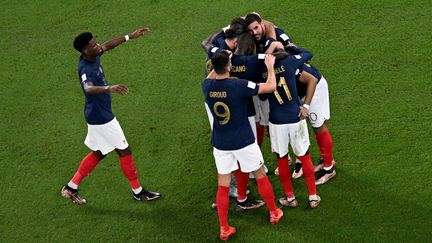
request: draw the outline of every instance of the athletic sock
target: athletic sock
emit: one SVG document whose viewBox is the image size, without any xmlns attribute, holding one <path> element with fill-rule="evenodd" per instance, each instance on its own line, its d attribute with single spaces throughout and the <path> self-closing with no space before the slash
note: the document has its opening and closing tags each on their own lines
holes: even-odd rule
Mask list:
<svg viewBox="0 0 432 243">
<path fill-rule="evenodd" d="M 332 166 L 333 156 L 332 152 L 333 148 L 333 143 L 332 138 L 327 128 L 325 130 L 316 134 L 316 137 L 318 145 L 320 149 L 324 164 L 325 167 L 330 167 Z"/>
<path fill-rule="evenodd" d="M 294 196 L 293 189 L 291 181 L 291 173 L 290 169 L 288 165 L 288 156 L 286 156 L 282 158 L 277 158 L 278 163 L 279 173 L 280 180 L 284 189 L 285 195 L 288 197 L 292 197 Z"/>
<path fill-rule="evenodd" d="M 229 226 L 228 223 L 228 219 L 229 199 L 229 187 L 222 186 L 218 186 L 218 189 L 216 197 L 216 202 L 218 214 L 221 229 L 223 227 L 225 228 Z"/>
<path fill-rule="evenodd" d="M 237 194 L 238 192 L 237 200 L 240 201 L 244 201 L 247 197 L 247 189 L 249 178 L 249 173 L 244 173 L 239 169 L 235 171 L 235 176 L 237 184 Z"/>
<path fill-rule="evenodd" d="M 134 194 L 137 195 L 140 193 L 141 193 L 141 192 L 143 189 L 141 186 L 135 189 L 132 189 Z"/>
<path fill-rule="evenodd" d="M 100 160 L 97 156 L 95 156 L 93 152 L 91 152 L 85 156 L 82 160 L 77 171 L 71 180 L 68 184 L 72 189 L 77 189 L 78 186 L 83 179 L 90 173 L 91 173 L 96 166 Z"/>
<path fill-rule="evenodd" d="M 258 144 L 260 148 L 262 144 L 264 139 L 265 131 L 265 127 L 261 125 L 257 124 L 256 126 L 257 134 L 257 144 Z"/>
<path fill-rule="evenodd" d="M 132 155 L 130 153 L 130 155 L 119 157 L 120 162 L 123 173 L 128 180 L 132 189 L 132 190 L 136 190 L 140 188 L 141 186 L 138 180 L 138 173 L 136 169 L 135 163 L 134 163 Z"/>
<path fill-rule="evenodd" d="M 312 162 L 309 151 L 307 154 L 303 156 L 299 156 L 298 158 L 299 158 L 302 164 L 303 172 L 305 178 L 309 193 L 309 195 L 313 195 L 316 194 L 315 176 Z"/>
<path fill-rule="evenodd" d="M 258 190 L 261 196 L 265 202 L 270 212 L 273 212 L 277 209 L 274 197 L 274 193 L 273 188 L 267 176 L 265 176 L 259 179 L 256 179 L 256 181 L 258 185 Z"/>
</svg>

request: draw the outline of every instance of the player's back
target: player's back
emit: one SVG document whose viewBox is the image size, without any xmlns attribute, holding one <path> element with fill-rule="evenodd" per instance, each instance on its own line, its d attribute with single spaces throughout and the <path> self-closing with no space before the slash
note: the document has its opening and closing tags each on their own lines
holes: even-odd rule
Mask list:
<svg viewBox="0 0 432 243">
<path fill-rule="evenodd" d="M 248 103 L 249 97 L 257 94 L 259 86 L 252 82 L 241 79 L 235 79 L 228 78 L 219 80 L 211 79 L 205 79 L 202 83 L 202 88 L 206 103 L 210 110 L 214 119 L 213 123 L 212 140 L 214 147 L 221 150 L 234 150 L 242 148 L 253 143 L 255 140 L 248 118 Z"/>
</svg>

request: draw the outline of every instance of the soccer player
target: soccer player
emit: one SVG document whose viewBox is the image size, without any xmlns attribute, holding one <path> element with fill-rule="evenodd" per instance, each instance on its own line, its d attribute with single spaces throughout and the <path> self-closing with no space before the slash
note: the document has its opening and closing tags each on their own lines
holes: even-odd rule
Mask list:
<svg viewBox="0 0 432 243">
<path fill-rule="evenodd" d="M 218 173 L 218 189 L 216 197 L 216 201 L 220 226 L 220 240 L 227 240 L 231 234 L 235 234 L 236 229 L 228 225 L 229 191 L 229 187 L 231 179 L 231 172 L 239 169 L 237 161 L 239 162 L 241 171 L 248 173 L 253 171 L 258 185 L 258 189 L 260 194 L 268 206 L 270 213 L 270 222 L 273 224 L 277 223 L 283 215 L 283 211 L 275 206 L 273 188 L 267 177 L 263 168 L 263 157 L 254 137 L 247 115 L 248 97 L 261 93 L 269 93 L 275 91 L 274 56 L 270 55 L 266 57 L 265 63 L 268 70 L 267 82 L 262 84 L 256 84 L 250 81 L 239 79 L 231 79 L 229 72 L 232 66 L 228 52 L 222 52 L 215 55 L 211 58 L 215 74 L 215 79 L 205 79 L 202 83 L 202 88 L 206 103 L 210 109 L 213 117 L 212 143 L 214 148 L 213 152 Z"/>
<path fill-rule="evenodd" d="M 275 41 L 281 42 L 285 47 L 292 42 L 289 36 L 281 29 L 275 26 L 270 26 L 266 25 L 260 15 L 256 13 L 249 13 L 245 19 L 248 31 L 256 39 L 257 45 L 257 51 L 260 53 L 264 53 L 272 42 Z M 268 30 L 268 28 L 273 28 L 276 36 L 276 40 L 273 35 L 269 35 L 268 33 L 273 33 Z"/>
<path fill-rule="evenodd" d="M 306 117 L 307 112 L 306 108 L 301 106 L 297 93 L 295 73 L 304 63 L 312 58 L 312 54 L 306 50 L 291 46 L 290 49 L 298 54 L 289 56 L 285 59 L 279 60 L 275 63 L 275 67 L 277 78 L 277 90 L 272 94 L 267 95 L 270 106 L 269 128 L 272 151 L 277 154 L 277 158 L 279 170 L 279 176 L 283 186 L 286 196 L 278 200 L 282 205 L 290 207 L 297 207 L 298 203 L 294 194 L 291 182 L 291 173 L 288 164 L 288 146 L 291 145 L 294 153 L 302 163 L 306 182 L 309 193 L 309 205 L 313 208 L 317 208 L 321 200 L 316 191 L 314 170 L 309 151 L 310 142 L 306 122 L 302 117 Z"/>
<path fill-rule="evenodd" d="M 333 142 L 327 126 L 327 122 L 330 118 L 329 93 L 327 81 L 317 68 L 309 64 L 305 63 L 300 69 L 297 75 L 297 82 L 298 94 L 303 104 L 302 106 L 308 110 L 308 115 L 309 121 L 313 129 L 321 154 L 320 163 L 313 170 L 317 172 L 316 179 L 316 185 L 320 185 L 325 183 L 331 179 L 336 175 L 336 171 L 334 167 L 335 162 L 333 158 Z M 292 176 L 297 178 L 302 175 L 301 162 L 296 162 L 295 171 Z M 309 100 L 308 95 L 310 91 L 307 85 L 310 83 L 316 83 L 316 88 L 313 94 L 313 98 Z"/>
<path fill-rule="evenodd" d="M 131 151 L 121 127 L 111 109 L 111 93 L 116 93 L 121 95 L 125 95 L 129 92 L 127 86 L 121 84 L 113 85 L 109 85 L 106 80 L 100 60 L 101 55 L 108 51 L 129 40 L 138 38 L 148 32 L 149 28 L 140 28 L 130 34 L 111 40 L 99 45 L 93 36 L 91 32 L 85 32 L 78 35 L 74 40 L 73 45 L 76 50 L 81 53 L 78 64 L 78 72 L 79 80 L 85 96 L 85 105 L 84 114 L 88 129 L 87 135 L 84 144 L 92 151 L 82 159 L 77 171 L 68 184 L 63 187 L 61 191 L 61 195 L 66 198 L 79 205 L 85 204 L 87 200 L 80 196 L 77 189 L 82 180 L 87 176 L 108 153 L 114 150 L 117 152 L 122 170 L 129 182 L 133 192 L 132 193 L 133 199 L 140 201 L 150 201 L 158 198 L 162 195 L 157 192 L 153 192 L 143 189 L 138 179 L 138 175 Z"/>
</svg>

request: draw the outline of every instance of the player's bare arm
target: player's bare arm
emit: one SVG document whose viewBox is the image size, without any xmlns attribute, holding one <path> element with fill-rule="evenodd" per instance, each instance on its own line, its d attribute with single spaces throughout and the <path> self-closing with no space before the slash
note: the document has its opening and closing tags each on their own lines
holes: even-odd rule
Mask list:
<svg viewBox="0 0 432 243">
<path fill-rule="evenodd" d="M 261 83 L 258 91 L 258 94 L 270 93 L 275 91 L 276 89 L 276 78 L 274 68 L 275 58 L 273 55 L 269 54 L 265 56 L 265 64 L 267 68 L 268 72 L 268 75 L 266 83 Z"/>
<path fill-rule="evenodd" d="M 276 36 L 275 25 L 271 22 L 267 20 L 262 19 L 262 22 L 264 26 L 265 32 L 265 36 L 266 34 L 267 39 L 271 38 L 275 40 L 276 40 Z"/>
<path fill-rule="evenodd" d="M 307 118 L 309 114 L 309 110 L 308 107 L 310 106 L 318 81 L 313 75 L 305 71 L 303 71 L 300 76 L 299 81 L 307 85 L 307 89 L 305 97 L 304 105 L 300 107 L 300 111 L 299 116 L 302 120 L 303 119 Z"/>
<path fill-rule="evenodd" d="M 91 95 L 97 95 L 102 94 L 108 92 L 113 93 L 117 93 L 121 95 L 126 95 L 128 92 L 128 87 L 124 85 L 120 84 L 116 85 L 104 86 L 96 86 L 90 81 L 89 81 L 84 84 L 84 90 L 86 94 Z"/>
<path fill-rule="evenodd" d="M 110 40 L 106 42 L 101 45 L 104 52 L 110 50 L 127 41 L 130 39 L 135 39 L 145 34 L 145 33 L 150 31 L 151 30 L 147 27 L 142 27 L 127 35 L 116 38 L 117 39 Z"/>
<path fill-rule="evenodd" d="M 273 41 L 265 52 L 267 54 L 271 54 L 277 49 L 284 49 L 284 47 L 282 43 L 277 41 L 274 41 L 274 43 Z"/>
</svg>

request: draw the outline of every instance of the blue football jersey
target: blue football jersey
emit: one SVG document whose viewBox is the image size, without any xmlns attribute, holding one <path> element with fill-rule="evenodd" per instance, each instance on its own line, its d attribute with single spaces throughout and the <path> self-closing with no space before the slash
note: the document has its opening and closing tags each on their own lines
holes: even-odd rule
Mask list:
<svg viewBox="0 0 432 243">
<path fill-rule="evenodd" d="M 322 76 L 318 69 L 315 67 L 307 63 L 306 63 L 302 65 L 302 66 L 299 70 L 297 76 L 296 74 L 297 87 L 298 95 L 300 98 L 301 100 L 304 96 L 305 97 L 307 90 L 307 86 L 306 84 L 299 81 L 300 76 L 303 71 L 305 71 L 310 74 L 314 76 L 317 80 L 317 82 L 319 82 Z"/>
<path fill-rule="evenodd" d="M 262 72 L 261 70 L 265 69 L 264 59 L 264 55 L 242 56 L 236 55 L 232 55 L 231 60 L 232 67 L 230 72 L 230 76 L 234 78 L 250 80 L 256 82 L 260 82 L 260 75 Z M 255 116 L 256 113 L 252 97 L 250 97 L 248 109 L 248 116 Z M 210 49 L 208 54 L 210 58 L 215 54 L 223 50 L 224 49 L 215 47 Z"/>
<path fill-rule="evenodd" d="M 271 42 L 276 41 L 280 42 L 285 46 L 292 42 L 291 39 L 282 29 L 275 27 L 276 39 L 276 40 L 269 38 L 268 37 L 260 40 L 260 41 L 257 42 L 257 51 L 261 53 L 264 53 L 266 49 L 270 46 Z"/>
<path fill-rule="evenodd" d="M 270 108 L 269 121 L 274 124 L 285 124 L 296 123 L 300 121 L 298 115 L 300 111 L 300 101 L 297 93 L 296 82 L 296 70 L 301 67 L 304 63 L 312 58 L 313 54 L 304 49 L 296 48 L 299 54 L 289 56 L 284 59 L 276 61 L 274 66 L 277 80 L 277 90 L 272 93 L 266 95 L 269 101 Z M 262 75 L 266 78 L 267 72 Z"/>
<path fill-rule="evenodd" d="M 235 150 L 243 148 L 255 142 L 255 138 L 248 119 L 247 107 L 249 98 L 258 93 L 259 85 L 248 80 L 227 78 L 222 80 L 206 79 L 202 81 L 202 88 L 206 103 L 210 110 L 214 119 L 213 123 L 212 138 L 212 143 L 214 147 L 220 150 Z"/>
<path fill-rule="evenodd" d="M 100 56 L 97 56 L 95 61 L 93 62 L 80 57 L 78 65 L 78 72 L 79 78 L 85 97 L 85 102 L 84 115 L 87 123 L 93 125 L 109 123 L 114 117 L 111 106 L 111 95 L 107 92 L 102 94 L 96 95 L 87 95 L 84 91 L 84 83 L 88 82 L 92 82 L 94 86 L 106 86 L 107 84 L 104 74 L 103 69 L 100 63 Z"/>
</svg>

